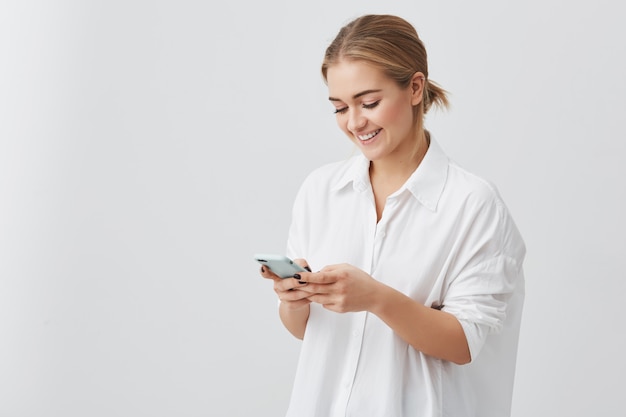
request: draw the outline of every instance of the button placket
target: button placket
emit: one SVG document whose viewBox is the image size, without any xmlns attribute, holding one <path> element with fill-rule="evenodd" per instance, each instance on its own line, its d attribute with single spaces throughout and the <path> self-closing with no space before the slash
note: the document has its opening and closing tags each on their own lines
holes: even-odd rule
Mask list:
<svg viewBox="0 0 626 417">
<path fill-rule="evenodd" d="M 362 346 L 364 328 L 366 321 L 367 315 L 366 311 L 361 313 L 355 313 L 353 325 L 354 326 L 350 333 L 351 337 L 346 348 L 349 351 L 347 356 L 349 363 L 346 367 L 345 372 L 341 380 L 342 381 L 341 388 L 342 386 L 341 398 L 337 403 L 338 409 L 342 411 L 342 416 L 348 408 L 349 401 L 357 372 Z"/>
</svg>

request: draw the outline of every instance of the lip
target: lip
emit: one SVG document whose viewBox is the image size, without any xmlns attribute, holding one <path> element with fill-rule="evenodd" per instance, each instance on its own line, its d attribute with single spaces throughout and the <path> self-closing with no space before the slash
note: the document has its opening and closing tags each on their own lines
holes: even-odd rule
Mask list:
<svg viewBox="0 0 626 417">
<path fill-rule="evenodd" d="M 367 134 L 365 134 L 359 135 L 355 134 L 356 138 L 362 143 L 367 143 L 371 141 L 378 136 L 378 134 L 382 131 L 382 127 L 374 131 Z"/>
</svg>

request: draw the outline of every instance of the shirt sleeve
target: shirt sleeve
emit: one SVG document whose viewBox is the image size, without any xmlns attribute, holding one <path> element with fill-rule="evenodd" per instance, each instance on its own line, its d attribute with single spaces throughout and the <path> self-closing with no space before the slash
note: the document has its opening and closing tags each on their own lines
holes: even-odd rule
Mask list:
<svg viewBox="0 0 626 417">
<path fill-rule="evenodd" d="M 461 324 L 467 339 L 472 361 L 478 356 L 488 335 L 500 333 L 505 325 L 509 307 L 509 300 L 516 291 L 524 292 L 524 282 L 522 264 L 525 253 L 525 248 L 521 237 L 506 209 L 497 199 L 479 208 L 470 228 L 465 235 L 458 258 L 460 264 L 450 282 L 443 302 L 444 306 L 443 310 L 455 315 Z"/>
<path fill-rule="evenodd" d="M 505 256 L 500 256 L 490 261 L 479 264 L 464 273 L 455 280 L 455 284 L 451 286 L 445 298 L 443 310 L 455 315 L 464 329 L 471 355 L 472 361 L 478 356 L 486 338 L 489 334 L 501 332 L 507 316 L 508 302 L 515 291 L 523 291 L 523 277 L 521 269 L 516 260 Z"/>
<path fill-rule="evenodd" d="M 307 184 L 311 180 L 307 177 L 297 192 L 292 208 L 291 217 L 291 221 L 288 233 L 286 249 L 286 255 L 293 259 L 306 257 L 305 246 L 308 234 L 306 228 L 308 224 L 306 220 L 308 215 L 307 211 L 309 206 L 306 202 L 307 196 Z"/>
</svg>

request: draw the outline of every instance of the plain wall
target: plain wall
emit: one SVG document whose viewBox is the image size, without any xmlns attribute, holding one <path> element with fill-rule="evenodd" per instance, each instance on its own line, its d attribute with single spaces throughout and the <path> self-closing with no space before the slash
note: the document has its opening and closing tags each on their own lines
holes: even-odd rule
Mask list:
<svg viewBox="0 0 626 417">
<path fill-rule="evenodd" d="M 399 14 L 415 25 L 429 51 L 430 77 L 451 92 L 451 110 L 429 114 L 426 126 L 455 161 L 497 185 L 527 242 L 527 294 L 520 343 L 512 416 L 561 416 L 623 415 L 624 336 L 623 313 L 625 232 L 626 74 L 624 7 L 615 1 L 361 1 L 265 2 L 140 1 L 21 1 L 0 2 L 0 416 L 280 416 L 285 411 L 300 345 L 279 324 L 272 284 L 259 278 L 253 252 L 284 252 L 292 200 L 300 183 L 313 167 L 349 156 L 355 151 L 336 126 L 319 69 L 324 49 L 341 25 L 363 13 Z"/>
</svg>

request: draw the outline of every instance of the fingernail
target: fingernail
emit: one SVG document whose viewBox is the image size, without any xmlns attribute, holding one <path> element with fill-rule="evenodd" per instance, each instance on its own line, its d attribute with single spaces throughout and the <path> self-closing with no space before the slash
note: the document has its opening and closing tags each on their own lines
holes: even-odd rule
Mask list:
<svg viewBox="0 0 626 417">
<path fill-rule="evenodd" d="M 303 267 L 309 272 L 311 272 L 311 268 L 308 266 Z"/>
<path fill-rule="evenodd" d="M 301 284 L 306 284 L 307 282 L 301 280 L 301 275 L 296 273 L 296 274 L 293 275 L 293 278 L 297 280 Z"/>
<path fill-rule="evenodd" d="M 261 272 L 264 273 L 265 271 L 264 266 L 261 266 Z"/>
</svg>

